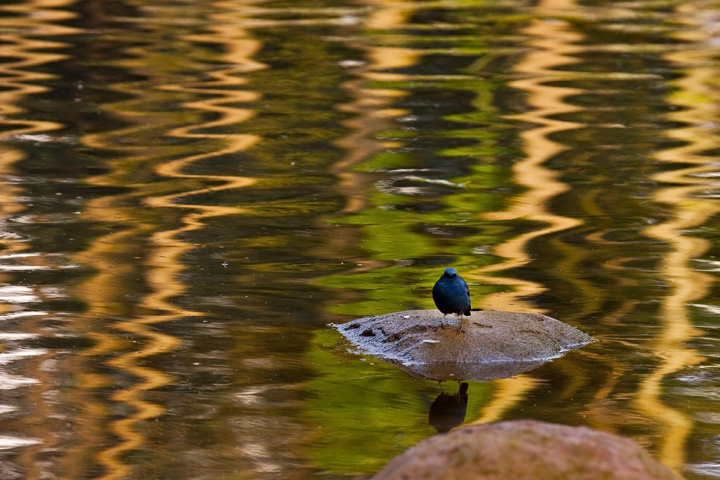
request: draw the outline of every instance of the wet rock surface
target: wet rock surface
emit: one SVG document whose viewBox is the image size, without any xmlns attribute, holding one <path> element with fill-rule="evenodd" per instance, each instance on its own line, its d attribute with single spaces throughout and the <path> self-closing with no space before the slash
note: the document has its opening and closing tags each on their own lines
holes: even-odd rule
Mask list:
<svg viewBox="0 0 720 480">
<path fill-rule="evenodd" d="M 471 316 L 463 318 L 464 331 L 459 331 L 456 316 L 448 316 L 448 324 L 441 329 L 442 314 L 435 310 L 412 310 L 364 318 L 334 326 L 353 344 L 363 352 L 396 364 L 414 376 L 441 381 L 450 379 L 483 381 L 513 376 L 536 367 L 549 360 L 593 341 L 592 337 L 569 325 L 547 316 L 539 314 L 491 310 L 471 312 Z"/>
<path fill-rule="evenodd" d="M 583 427 L 574 427 L 527 420 L 464 427 L 450 433 L 426 439 L 391 461 L 373 480 L 408 480 L 423 479 L 446 480 L 454 479 L 473 480 L 526 480 L 549 479 L 594 480 L 677 480 L 681 478 L 656 460 L 646 451 L 629 439 Z"/>
</svg>

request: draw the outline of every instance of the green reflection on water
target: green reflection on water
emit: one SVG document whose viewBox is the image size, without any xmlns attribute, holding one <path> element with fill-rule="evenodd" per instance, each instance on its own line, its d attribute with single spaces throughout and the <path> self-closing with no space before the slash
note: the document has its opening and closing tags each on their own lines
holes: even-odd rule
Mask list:
<svg viewBox="0 0 720 480">
<path fill-rule="evenodd" d="M 340 334 L 331 330 L 316 333 L 312 348 L 305 356 L 319 374 L 309 387 L 308 416 L 312 426 L 318 429 L 317 437 L 311 441 L 308 454 L 324 471 L 346 474 L 371 474 L 378 471 L 393 457 L 435 432 L 428 422 L 429 407 L 442 388 L 435 382 L 426 382 L 419 391 L 417 380 L 404 375 L 397 375 L 397 368 L 370 357 L 364 357 L 362 361 L 350 353 L 337 351 Z M 472 421 L 473 417 L 492 396 L 495 388 L 490 383 L 482 384 L 472 383 L 469 388 L 466 422 Z M 458 384 L 445 382 L 442 390 L 452 394 L 457 392 Z M 383 432 L 381 439 L 368 432 Z"/>
<path fill-rule="evenodd" d="M 532 5 L 478 1 L 345 4 L 303 1 L 286 4 L 155 2 L 74 3 L 40 2 L 0 7 L 4 23 L 0 56 L 2 127 L 0 222 L 4 380 L 0 406 L 7 433 L 28 440 L 7 454 L 7 470 L 32 478 L 54 475 L 66 478 L 306 478 L 374 473 L 391 457 L 433 433 L 426 414 L 438 388 L 379 361 L 348 354 L 327 322 L 433 305 L 429 290 L 446 265 L 456 266 L 470 283 L 475 307 L 499 303 L 520 310 L 544 310 L 605 340 L 517 379 L 471 385 L 467 419 L 531 418 L 587 425 L 638 439 L 671 465 L 711 464 L 718 455 L 715 385 L 717 276 L 717 66 L 710 10 L 694 2 L 568 3 L 558 11 L 542 1 Z M 517 394 L 500 408 L 506 390 Z"/>
</svg>

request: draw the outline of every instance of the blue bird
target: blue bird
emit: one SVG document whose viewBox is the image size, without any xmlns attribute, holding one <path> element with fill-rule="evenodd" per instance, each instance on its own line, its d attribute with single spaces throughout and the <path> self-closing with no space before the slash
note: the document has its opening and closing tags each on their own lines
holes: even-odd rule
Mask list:
<svg viewBox="0 0 720 480">
<path fill-rule="evenodd" d="M 457 273 L 456 269 L 449 267 L 445 269 L 443 274 L 434 285 L 432 292 L 434 302 L 443 315 L 440 327 L 444 328 L 446 315 L 452 313 L 458 315 L 459 323 L 459 331 L 464 331 L 462 327 L 462 315 L 470 316 L 471 304 L 469 289 L 467 284 Z"/>
</svg>

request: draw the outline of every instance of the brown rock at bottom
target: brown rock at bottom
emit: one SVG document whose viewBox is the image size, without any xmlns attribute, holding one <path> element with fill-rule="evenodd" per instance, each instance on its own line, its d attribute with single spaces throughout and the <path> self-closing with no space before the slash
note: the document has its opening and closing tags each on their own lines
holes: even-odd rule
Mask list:
<svg viewBox="0 0 720 480">
<path fill-rule="evenodd" d="M 403 454 L 393 459 L 373 480 L 454 480 L 672 480 L 681 480 L 679 476 L 653 458 L 649 453 L 630 439 L 584 427 L 575 427 L 527 420 L 464 427 L 447 434 L 434 436 L 419 443 Z"/>
</svg>

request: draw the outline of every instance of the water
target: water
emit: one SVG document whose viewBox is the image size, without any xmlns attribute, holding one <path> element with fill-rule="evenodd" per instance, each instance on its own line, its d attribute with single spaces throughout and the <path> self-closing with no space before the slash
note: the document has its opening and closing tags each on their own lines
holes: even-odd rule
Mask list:
<svg viewBox="0 0 720 480">
<path fill-rule="evenodd" d="M 435 1 L 153 1 L 84 2 L 39 0 L 0 5 L 0 343 L 0 473 L 6 479 L 253 479 L 368 478 L 394 456 L 435 433 L 427 415 L 441 388 L 378 360 L 349 353 L 329 323 L 413 308 L 434 308 L 429 290 L 446 265 L 456 267 L 470 284 L 474 306 L 545 313 L 591 333 L 600 341 L 518 377 L 469 385 L 465 424 L 525 418 L 592 427 L 630 437 L 689 479 L 720 478 L 718 230 L 720 129 L 717 49 L 720 15 L 709 2 Z"/>
</svg>

